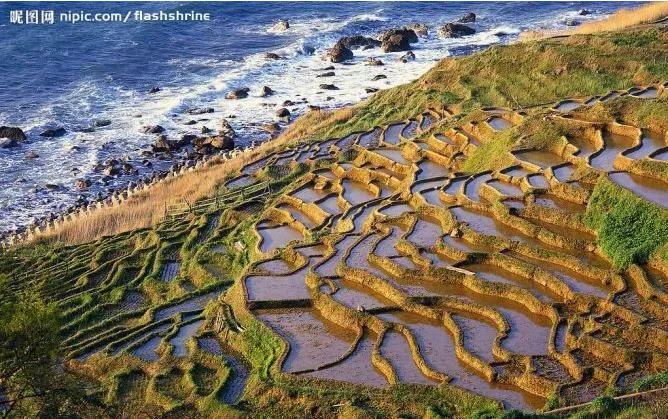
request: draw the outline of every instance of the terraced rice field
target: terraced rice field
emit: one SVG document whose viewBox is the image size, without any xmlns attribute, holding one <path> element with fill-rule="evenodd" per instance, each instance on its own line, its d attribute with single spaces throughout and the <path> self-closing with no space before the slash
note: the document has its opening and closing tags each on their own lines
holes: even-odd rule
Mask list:
<svg viewBox="0 0 668 419">
<path fill-rule="evenodd" d="M 249 346 L 239 345 L 250 327 L 264 327 L 290 348 L 277 359 L 281 372 L 311 379 L 342 381 L 382 388 L 401 382 L 432 386 L 446 383 L 501 402 L 507 408 L 538 409 L 555 394 L 569 404 L 590 401 L 608 386 L 627 387 L 633 378 L 668 369 L 668 305 L 666 266 L 635 266 L 618 272 L 596 244 L 596 232 L 582 222 L 596 179 L 603 177 L 664 208 L 668 202 L 668 184 L 637 171 L 634 161 L 643 160 L 664 165 L 665 135 L 630 126 L 581 121 L 597 134 L 566 144 L 559 153 L 547 150 L 513 150 L 505 168 L 465 174 L 460 164 L 494 134 L 520 124 L 525 115 L 512 110 L 488 110 L 477 125 L 444 129 L 452 115 L 428 111 L 415 121 L 405 121 L 338 139 L 302 144 L 252 162 L 225 184 L 231 194 L 223 203 L 171 218 L 153 228 L 100 239 L 95 243 L 61 248 L 49 257 L 18 259 L 11 269 L 7 293 L 34 287 L 63 308 L 67 322 L 63 329 L 71 369 L 96 371 L 117 383 L 114 397 L 120 400 L 135 386 L 146 396 L 160 393 L 163 407 L 210 397 L 225 405 L 239 402 L 253 369 Z M 574 123 L 563 114 L 596 101 L 565 101 L 549 113 L 556 123 Z M 636 100 L 649 100 L 656 95 L 644 90 Z M 576 167 L 590 176 L 574 177 Z M 55 257 L 66 262 L 55 265 L 49 262 Z"/>
</svg>

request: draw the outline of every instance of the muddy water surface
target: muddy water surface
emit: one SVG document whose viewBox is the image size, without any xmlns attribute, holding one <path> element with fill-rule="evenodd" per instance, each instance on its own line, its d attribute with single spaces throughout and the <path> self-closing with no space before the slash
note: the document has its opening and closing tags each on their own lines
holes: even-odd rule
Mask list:
<svg viewBox="0 0 668 419">
<path fill-rule="evenodd" d="M 288 225 L 281 225 L 277 226 L 268 226 L 256 229 L 262 238 L 260 246 L 260 251 L 264 253 L 270 252 L 276 249 L 285 247 L 289 243 L 296 240 L 302 240 L 303 236 L 299 231 Z"/>
<path fill-rule="evenodd" d="M 400 135 L 406 125 L 405 123 L 399 123 L 388 126 L 386 129 L 383 136 L 383 141 L 392 144 L 398 144 L 400 140 Z"/>
<path fill-rule="evenodd" d="M 634 138 L 609 133 L 604 134 L 605 148 L 593 155 L 590 160 L 590 165 L 595 168 L 607 171 L 610 171 L 614 170 L 614 161 L 617 155 L 623 151 L 633 146 Z"/>
</svg>

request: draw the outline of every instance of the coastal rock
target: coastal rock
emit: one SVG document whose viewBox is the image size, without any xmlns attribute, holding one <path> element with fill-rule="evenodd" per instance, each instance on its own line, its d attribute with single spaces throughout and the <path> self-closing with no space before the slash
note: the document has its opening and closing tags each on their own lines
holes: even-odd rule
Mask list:
<svg viewBox="0 0 668 419">
<path fill-rule="evenodd" d="M 312 105 L 308 105 L 309 111 L 320 111 L 321 109 L 321 107 L 320 106 Z"/>
<path fill-rule="evenodd" d="M 5 138 L 10 140 L 19 141 L 26 141 L 26 135 L 19 127 L 0 126 L 0 138 Z"/>
<path fill-rule="evenodd" d="M 285 100 L 282 105 L 285 107 L 288 106 L 292 106 L 296 104 L 291 100 Z"/>
<path fill-rule="evenodd" d="M 591 11 L 587 9 L 581 9 L 578 13 L 578 15 L 583 16 L 591 14 Z"/>
<path fill-rule="evenodd" d="M 404 28 L 399 29 L 392 29 L 387 31 L 382 34 L 380 39 L 381 43 L 381 49 L 385 52 L 392 52 L 407 51 L 411 49 L 410 44 L 413 43 L 418 42 L 418 36 L 412 29 Z"/>
<path fill-rule="evenodd" d="M 407 28 L 413 30 L 419 38 L 420 37 L 424 38 L 428 37 L 428 27 L 426 24 L 420 23 L 412 23 L 407 26 Z"/>
<path fill-rule="evenodd" d="M 109 119 L 98 119 L 94 121 L 94 127 L 103 127 L 111 125 L 112 121 Z"/>
<path fill-rule="evenodd" d="M 330 71 L 335 70 L 335 67 L 333 66 L 329 66 L 316 70 L 319 71 Z"/>
<path fill-rule="evenodd" d="M 62 136 L 66 134 L 67 130 L 61 127 L 60 127 L 52 129 L 48 129 L 41 133 L 40 136 L 44 137 L 53 138 Z"/>
<path fill-rule="evenodd" d="M 197 124 L 197 121 L 193 120 L 188 120 L 190 121 L 184 122 L 184 125 L 193 125 Z"/>
<path fill-rule="evenodd" d="M 158 87 L 152 87 L 149 91 L 148 93 L 150 94 L 154 94 L 159 92 L 160 91 L 162 90 Z"/>
<path fill-rule="evenodd" d="M 320 84 L 319 87 L 324 90 L 338 90 L 340 89 L 336 86 L 332 84 Z"/>
<path fill-rule="evenodd" d="M 214 108 L 208 107 L 204 108 L 196 108 L 190 109 L 186 112 L 191 115 L 199 115 L 203 114 L 212 113 L 214 112 Z"/>
<path fill-rule="evenodd" d="M 40 157 L 37 153 L 31 150 L 26 154 L 26 158 L 29 159 L 36 159 Z"/>
<path fill-rule="evenodd" d="M 262 130 L 272 135 L 275 134 L 281 130 L 280 124 L 276 123 L 268 123 L 270 124 L 266 124 L 262 125 Z"/>
<path fill-rule="evenodd" d="M 286 108 L 281 108 L 276 111 L 276 116 L 279 118 L 285 118 L 289 119 L 291 115 L 290 111 Z"/>
<path fill-rule="evenodd" d="M 141 132 L 145 133 L 146 134 L 158 134 L 163 132 L 166 130 L 160 125 L 150 125 L 142 127 Z"/>
<path fill-rule="evenodd" d="M 175 148 L 175 143 L 167 139 L 168 138 L 164 135 L 160 135 L 156 141 L 152 146 L 154 151 L 159 152 L 166 152 L 170 151 Z"/>
<path fill-rule="evenodd" d="M 75 187 L 80 190 L 84 190 L 88 189 L 91 185 L 91 184 L 90 180 L 82 178 L 78 179 L 76 179 L 75 183 Z"/>
<path fill-rule="evenodd" d="M 203 134 L 206 134 L 211 132 L 213 131 L 209 128 L 205 126 L 204 125 L 201 129 L 201 133 Z"/>
<path fill-rule="evenodd" d="M 387 79 L 387 76 L 383 74 L 379 74 L 375 76 L 370 80 L 375 81 L 383 79 Z"/>
<path fill-rule="evenodd" d="M 267 86 L 263 86 L 261 90 L 260 95 L 262 97 L 267 97 L 272 95 L 275 93 L 271 88 Z"/>
<path fill-rule="evenodd" d="M 343 37 L 337 42 L 349 49 L 355 49 L 359 48 L 368 49 L 378 47 L 381 45 L 381 42 L 377 40 L 372 38 L 359 35 L 354 36 L 349 36 Z"/>
<path fill-rule="evenodd" d="M 7 138 L 0 138 L 0 149 L 5 149 L 14 147 L 18 145 L 18 142 L 15 140 Z"/>
<path fill-rule="evenodd" d="M 374 93 L 380 90 L 377 88 L 365 88 L 366 93 Z"/>
<path fill-rule="evenodd" d="M 457 22 L 462 23 L 472 23 L 476 21 L 476 14 L 472 12 L 470 12 L 468 13 L 459 19 L 458 18 Z"/>
<path fill-rule="evenodd" d="M 289 20 L 285 19 L 279 19 L 277 23 L 269 30 L 272 32 L 283 32 L 290 28 Z"/>
<path fill-rule="evenodd" d="M 180 147 L 186 146 L 196 141 L 198 137 L 196 135 L 192 134 L 183 134 L 181 138 L 176 144 Z"/>
<path fill-rule="evenodd" d="M 250 90 L 249 88 L 239 88 L 233 90 L 226 95 L 226 99 L 234 100 L 238 99 L 242 99 L 248 97 L 248 94 Z"/>
<path fill-rule="evenodd" d="M 107 176 L 117 176 L 120 172 L 120 170 L 116 167 L 108 167 L 103 170 L 103 174 Z"/>
<path fill-rule="evenodd" d="M 316 78 L 320 78 L 331 77 L 335 76 L 335 72 L 330 72 L 332 71 L 324 73 L 317 75 L 316 74 Z"/>
<path fill-rule="evenodd" d="M 279 60 L 284 58 L 275 53 L 268 52 L 266 53 L 265 54 L 265 58 L 269 60 Z"/>
<path fill-rule="evenodd" d="M 222 136 L 227 136 L 231 138 L 235 137 L 236 133 L 232 127 L 226 119 L 221 120 L 221 127 L 218 133 Z"/>
<path fill-rule="evenodd" d="M 579 21 L 575 19 L 566 19 L 564 22 L 565 25 L 571 27 L 580 25 L 580 21 Z"/>
<path fill-rule="evenodd" d="M 376 66 L 383 66 L 384 64 L 380 59 L 373 57 L 369 57 L 366 62 L 365 64 L 367 65 Z"/>
<path fill-rule="evenodd" d="M 438 29 L 438 36 L 445 38 L 457 38 L 474 34 L 476 30 L 468 26 L 457 23 L 448 23 Z"/>
<path fill-rule="evenodd" d="M 343 43 L 337 42 L 332 48 L 328 50 L 325 56 L 325 59 L 330 61 L 336 63 L 342 62 L 353 58 L 353 52 L 349 48 L 342 44 Z"/>
<path fill-rule="evenodd" d="M 410 61 L 414 61 L 416 57 L 415 58 L 415 54 L 411 51 L 408 51 L 406 54 L 402 55 L 399 59 L 400 62 L 406 63 Z"/>
<path fill-rule="evenodd" d="M 302 55 L 313 55 L 315 52 L 315 47 L 312 46 L 307 44 L 301 44 L 296 52 Z"/>
<path fill-rule="evenodd" d="M 228 150 L 234 148 L 234 140 L 230 137 L 217 136 L 211 138 L 210 144 L 213 148 L 221 150 Z"/>
</svg>

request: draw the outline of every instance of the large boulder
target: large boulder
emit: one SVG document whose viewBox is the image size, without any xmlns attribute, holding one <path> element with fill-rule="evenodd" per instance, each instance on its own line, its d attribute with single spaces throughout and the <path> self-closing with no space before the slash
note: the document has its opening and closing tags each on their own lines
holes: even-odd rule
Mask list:
<svg viewBox="0 0 668 419">
<path fill-rule="evenodd" d="M 234 100 L 237 99 L 242 99 L 248 97 L 248 94 L 250 90 L 251 89 L 243 87 L 245 88 L 241 88 L 235 89 L 230 92 L 226 95 L 226 99 Z"/>
<path fill-rule="evenodd" d="M 3 138 L 16 141 L 26 141 L 26 135 L 19 127 L 0 126 L 0 138 Z"/>
<path fill-rule="evenodd" d="M 334 63 L 337 63 L 352 59 L 353 57 L 353 52 L 341 42 L 337 42 L 331 49 L 329 49 L 325 55 L 325 59 L 330 61 Z"/>
<path fill-rule="evenodd" d="M 220 150 L 229 150 L 234 148 L 234 142 L 233 138 L 229 137 L 220 136 L 210 137 L 210 145 L 214 148 Z"/>
<path fill-rule="evenodd" d="M 290 111 L 286 108 L 281 108 L 276 111 L 276 115 L 277 117 L 282 119 L 286 118 L 289 119 L 291 115 Z"/>
<path fill-rule="evenodd" d="M 440 37 L 449 38 L 457 38 L 474 34 L 476 30 L 466 25 L 461 24 L 457 23 L 448 23 L 438 29 L 438 33 Z"/>
<path fill-rule="evenodd" d="M 166 135 L 160 135 L 155 142 L 152 147 L 155 152 L 167 152 L 176 149 L 177 147 L 176 143 L 167 139 Z"/>
<path fill-rule="evenodd" d="M 226 119 L 221 120 L 221 126 L 219 130 L 219 135 L 221 136 L 225 136 L 233 138 L 236 136 L 236 133 L 232 127 Z"/>
<path fill-rule="evenodd" d="M 469 12 L 456 21 L 460 23 L 472 23 L 476 21 L 476 14 L 472 12 Z"/>
<path fill-rule="evenodd" d="M 384 52 L 392 52 L 407 51 L 411 49 L 410 44 L 413 43 L 418 42 L 418 37 L 414 30 L 406 28 L 399 29 L 392 29 L 385 32 L 380 36 L 381 48 Z"/>
<path fill-rule="evenodd" d="M 337 42 L 340 44 L 350 49 L 358 49 L 356 48 L 368 49 L 378 47 L 381 45 L 381 41 L 372 38 L 359 35 L 354 36 L 349 36 L 343 37 Z"/>
</svg>

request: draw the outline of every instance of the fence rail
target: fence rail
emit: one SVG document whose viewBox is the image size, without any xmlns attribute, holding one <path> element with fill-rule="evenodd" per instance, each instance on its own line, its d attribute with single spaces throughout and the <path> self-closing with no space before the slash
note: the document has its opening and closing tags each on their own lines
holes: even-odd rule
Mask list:
<svg viewBox="0 0 668 419">
<path fill-rule="evenodd" d="M 184 214 L 191 213 L 197 214 L 220 208 L 222 206 L 240 199 L 243 200 L 247 198 L 256 198 L 267 195 L 271 192 L 270 183 L 267 181 L 247 186 L 236 190 L 223 193 L 216 193 L 213 197 L 200 200 L 192 203 L 186 201 L 179 203 L 165 206 L 165 213 L 166 217 L 173 218 Z"/>
</svg>

